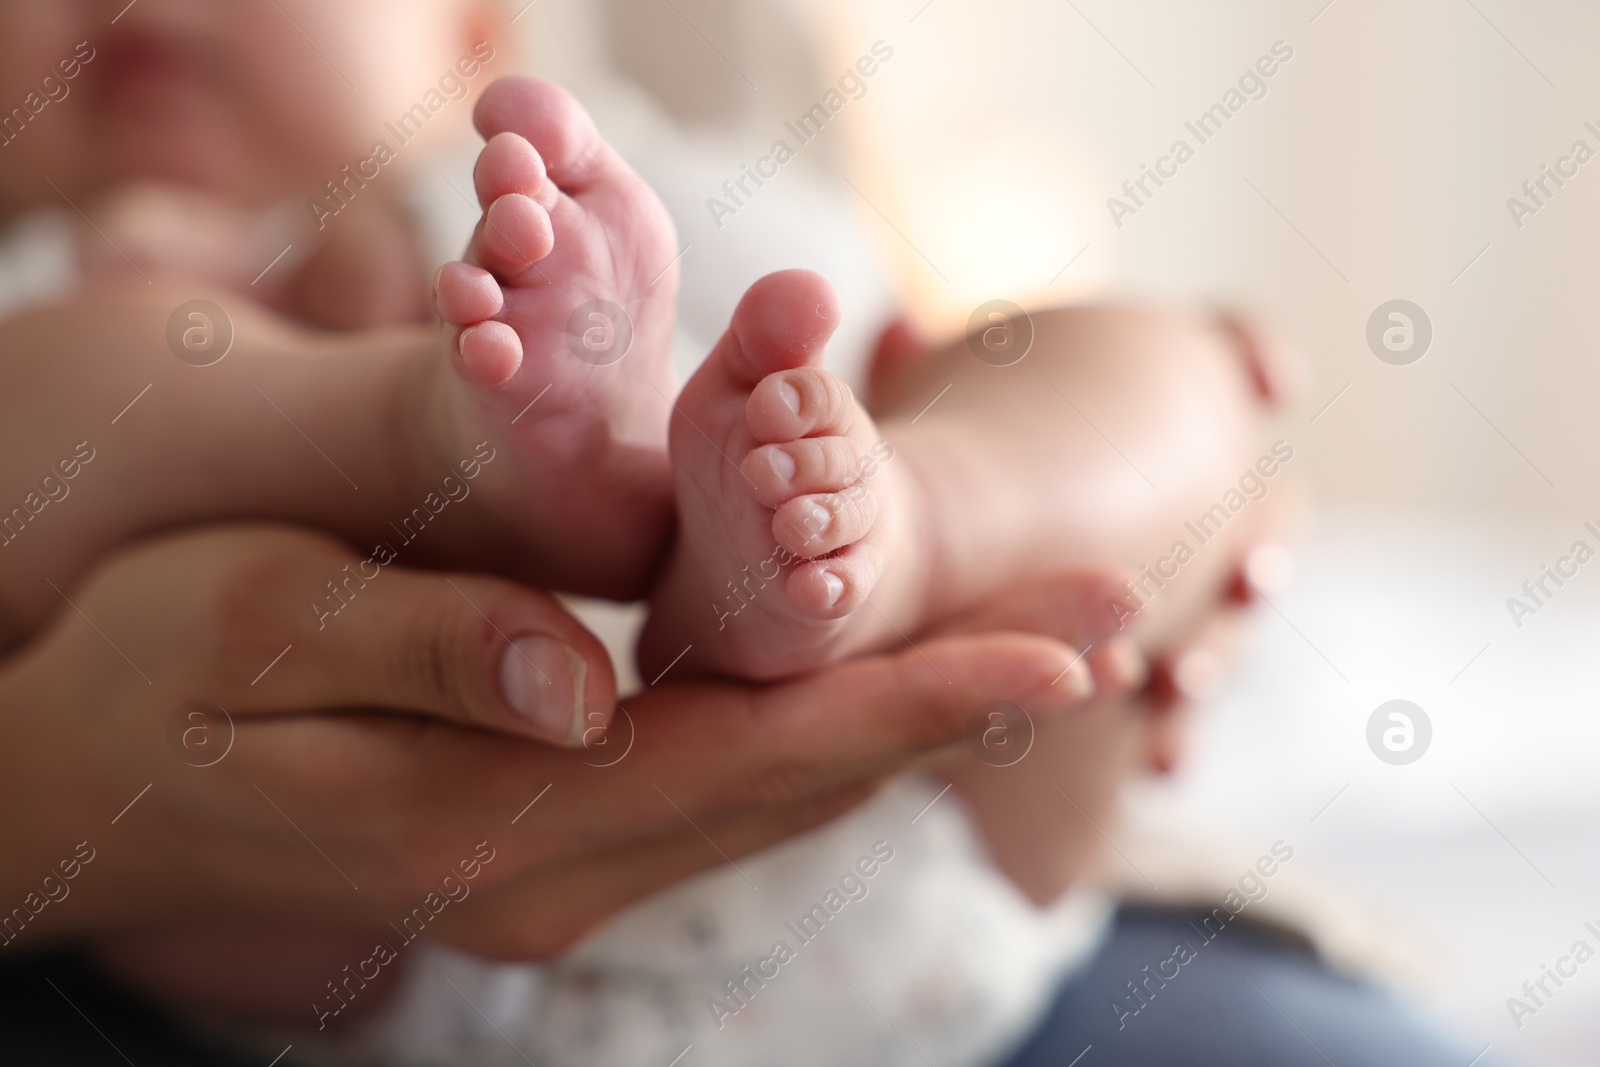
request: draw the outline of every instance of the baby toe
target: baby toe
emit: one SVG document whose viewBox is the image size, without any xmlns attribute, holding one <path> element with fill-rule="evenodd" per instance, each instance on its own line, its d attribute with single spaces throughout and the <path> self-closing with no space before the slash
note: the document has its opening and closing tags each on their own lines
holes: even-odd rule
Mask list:
<svg viewBox="0 0 1600 1067">
<path fill-rule="evenodd" d="M 779 544 L 801 558 L 809 559 L 825 555 L 860 540 L 870 531 L 877 517 L 878 495 L 868 483 L 861 482 L 842 492 L 798 496 L 784 503 L 774 513 L 771 526 L 773 535 Z"/>
<path fill-rule="evenodd" d="M 839 492 L 854 484 L 862 472 L 862 448 L 852 437 L 832 436 L 806 439 L 758 447 L 749 453 L 740 468 L 754 488 L 754 495 L 764 506 L 776 508 L 796 495 Z"/>
<path fill-rule="evenodd" d="M 839 555 L 826 560 L 800 563 L 792 569 L 786 584 L 786 592 L 795 607 L 808 616 L 823 620 L 843 617 L 860 607 L 875 587 L 883 572 L 882 561 L 878 553 L 866 545 L 853 545 Z"/>
<path fill-rule="evenodd" d="M 499 274 L 514 277 L 526 268 L 548 256 L 554 246 L 554 235 L 549 213 L 533 199 L 520 193 L 508 193 L 493 202 L 484 215 L 474 240 L 474 258 L 478 264 Z"/>
<path fill-rule="evenodd" d="M 552 206 L 557 192 L 552 184 L 547 181 L 544 161 L 537 150 L 526 138 L 511 132 L 502 132 L 490 138 L 479 156 L 474 168 L 474 184 L 480 207 L 486 210 L 499 198 L 516 192 L 534 199 L 547 209 Z"/>
<path fill-rule="evenodd" d="M 462 262 L 450 262 L 441 267 L 435 278 L 433 304 L 436 313 L 444 322 L 459 326 L 465 326 L 491 318 L 500 312 L 504 303 L 503 294 L 499 284 L 491 274 L 479 267 Z"/>
<path fill-rule="evenodd" d="M 592 120 L 573 95 L 555 83 L 536 77 L 516 76 L 499 79 L 485 90 L 474 109 L 474 124 L 480 133 L 491 140 L 510 131 L 538 147 L 551 181 L 572 193 L 580 192 L 592 182 L 613 178 L 620 168 L 620 160 L 600 136 Z"/>
<path fill-rule="evenodd" d="M 842 379 L 819 368 L 798 368 L 772 374 L 761 380 L 752 391 L 746 406 L 746 426 L 757 440 L 766 443 L 787 441 L 812 436 L 845 434 L 855 424 L 859 408 L 853 393 Z"/>
<path fill-rule="evenodd" d="M 520 338 L 509 325 L 496 321 L 486 321 L 461 331 L 456 343 L 453 364 L 464 379 L 481 388 L 491 389 L 501 386 L 514 375 L 521 364 L 523 354 Z"/>
</svg>

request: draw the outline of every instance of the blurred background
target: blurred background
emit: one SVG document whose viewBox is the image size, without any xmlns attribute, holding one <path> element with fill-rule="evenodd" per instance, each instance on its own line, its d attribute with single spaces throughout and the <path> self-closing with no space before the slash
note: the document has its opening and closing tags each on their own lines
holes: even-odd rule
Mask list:
<svg viewBox="0 0 1600 1067">
<path fill-rule="evenodd" d="M 694 164 L 663 183 L 683 235 L 685 272 L 760 273 L 729 250 L 736 227 L 794 238 L 767 268 L 793 265 L 795 242 L 814 244 L 814 264 L 844 280 L 882 278 L 880 312 L 898 298 L 928 332 L 961 331 L 976 304 L 999 297 L 1024 305 L 1116 295 L 1234 304 L 1259 311 L 1305 348 L 1315 373 L 1307 393 L 1280 428 L 1314 508 L 1299 547 L 1297 582 L 1258 611 L 1241 670 L 1204 712 L 1187 766 L 1133 798 L 1141 820 L 1236 845 L 1242 862 L 1284 837 L 1341 900 L 1383 924 L 1419 1003 L 1504 1057 L 1529 1064 L 1593 1064 L 1600 1044 L 1600 966 L 1583 969 L 1519 1027 L 1505 1004 L 1600 919 L 1600 732 L 1591 654 L 1600 635 L 1600 566 L 1583 569 L 1519 628 L 1506 603 L 1580 538 L 1600 548 L 1583 521 L 1600 518 L 1594 256 L 1600 162 L 1589 162 L 1534 203 L 1521 188 L 1583 141 L 1600 151 L 1600 76 L 1590 58 L 1600 16 L 1594 5 L 1473 0 L 1251 2 L 956 0 L 604 0 L 540 0 L 519 18 L 531 68 L 571 83 L 623 145 L 671 139 Z M 878 41 L 893 49 L 891 58 L 771 182 L 717 228 L 705 202 L 762 155 Z M 1427 751 L 1406 766 L 1384 763 L 1367 745 L 1368 718 L 1390 699 L 1414 701 L 1432 724 Z M 1417 304 L 1431 325 L 1431 343 L 1399 365 L 1379 359 L 1366 336 L 1375 308 L 1397 298 Z M 1278 45 L 1277 70 L 1204 145 L 1187 128 Z M 1183 138 L 1196 151 L 1118 225 L 1106 203 Z M 725 322 L 739 283 L 721 305 L 684 309 L 689 328 Z M 858 246 L 826 239 L 841 213 L 866 237 Z M 1513 195 L 1539 210 L 1517 219 L 1506 203 Z"/>
</svg>

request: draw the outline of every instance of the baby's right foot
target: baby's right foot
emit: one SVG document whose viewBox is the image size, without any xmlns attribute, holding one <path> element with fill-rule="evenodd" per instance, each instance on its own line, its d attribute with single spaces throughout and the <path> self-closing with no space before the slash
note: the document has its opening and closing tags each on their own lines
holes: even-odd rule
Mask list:
<svg viewBox="0 0 1600 1067">
<path fill-rule="evenodd" d="M 645 678 L 653 677 L 683 654 L 681 669 L 705 669 L 760 680 L 789 676 L 894 641 L 918 608 L 925 551 L 911 513 L 918 505 L 915 482 L 845 383 L 820 368 L 824 345 L 838 323 L 837 303 L 825 280 L 806 271 L 786 271 L 756 281 L 736 309 L 730 328 L 676 401 L 670 434 L 680 533 L 639 648 Z"/>
<path fill-rule="evenodd" d="M 672 514 L 665 434 L 672 392 L 671 348 L 676 280 L 674 228 L 663 206 L 648 187 L 604 141 L 574 98 L 552 83 L 530 78 L 505 78 L 488 88 L 474 111 L 477 128 L 488 140 L 473 175 L 484 213 L 464 261 L 445 265 L 436 282 L 435 306 L 443 321 L 458 327 L 443 393 L 446 447 L 466 457 L 486 438 L 498 454 L 474 488 L 488 492 L 492 509 L 510 520 L 512 540 L 480 549 L 533 554 L 532 568 L 516 572 L 567 591 L 622 597 L 639 595 L 664 546 Z"/>
</svg>

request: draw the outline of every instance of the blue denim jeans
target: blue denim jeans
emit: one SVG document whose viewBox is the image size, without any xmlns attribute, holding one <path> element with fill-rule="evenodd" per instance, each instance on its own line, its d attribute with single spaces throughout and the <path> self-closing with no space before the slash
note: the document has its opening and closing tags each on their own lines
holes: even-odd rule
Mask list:
<svg viewBox="0 0 1600 1067">
<path fill-rule="evenodd" d="M 1295 941 L 1264 926 L 1243 921 L 1211 933 L 1201 926 L 1202 913 L 1124 908 L 1099 956 L 1062 986 L 1047 1020 L 1004 1067 L 1274 1067 L 1464 1067 L 1478 1051 L 1445 1039 L 1408 1014 L 1382 990 L 1332 972 Z M 1473 1067 L 1489 1067 L 1494 1061 L 1487 1055 Z"/>
</svg>

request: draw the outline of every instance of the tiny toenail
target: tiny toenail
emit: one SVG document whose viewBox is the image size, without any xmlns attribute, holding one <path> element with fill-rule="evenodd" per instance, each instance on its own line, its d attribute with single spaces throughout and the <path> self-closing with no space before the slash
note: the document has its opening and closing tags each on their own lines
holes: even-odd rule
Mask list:
<svg viewBox="0 0 1600 1067">
<path fill-rule="evenodd" d="M 458 336 L 457 341 L 457 346 L 458 352 L 464 354 L 464 346 L 469 336 L 476 331 L 479 327 L 473 326 L 462 330 Z"/>
<path fill-rule="evenodd" d="M 778 385 L 778 395 L 786 407 L 793 413 L 799 415 L 801 403 L 799 392 L 791 383 L 784 381 Z"/>
<path fill-rule="evenodd" d="M 845 584 L 841 578 L 832 572 L 824 571 L 822 576 L 825 598 L 828 606 L 836 605 L 843 596 L 845 589 Z"/>
<path fill-rule="evenodd" d="M 774 448 L 769 453 L 769 461 L 774 472 L 780 480 L 787 484 L 794 478 L 797 468 L 795 459 L 785 450 L 781 448 Z"/>
<path fill-rule="evenodd" d="M 831 512 L 820 504 L 812 501 L 804 509 L 803 523 L 814 539 L 825 534 L 829 528 L 833 517 Z"/>
</svg>

